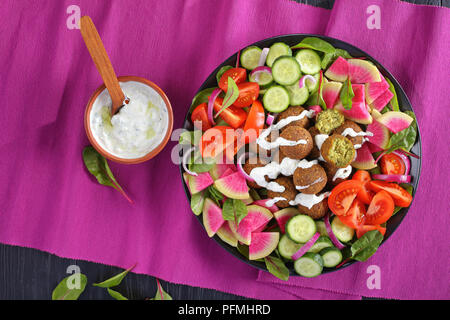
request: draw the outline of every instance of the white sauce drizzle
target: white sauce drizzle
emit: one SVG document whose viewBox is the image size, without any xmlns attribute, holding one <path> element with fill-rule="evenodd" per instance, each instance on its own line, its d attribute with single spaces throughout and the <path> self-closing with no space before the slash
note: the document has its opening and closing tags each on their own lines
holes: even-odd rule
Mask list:
<svg viewBox="0 0 450 320">
<path fill-rule="evenodd" d="M 305 186 L 296 186 L 296 189 L 299 190 L 303 190 L 308 188 L 315 184 L 320 182 L 324 180 L 322 179 L 324 178 L 320 177 L 318 178 L 310 184 Z"/>
<path fill-rule="evenodd" d="M 344 179 L 348 178 L 352 171 L 352 166 L 350 165 L 344 168 L 339 168 L 336 172 L 332 179 L 332 181 L 334 181 L 340 178 L 340 179 Z"/>
<path fill-rule="evenodd" d="M 345 137 L 347 135 L 352 137 L 363 136 L 361 137 L 369 136 L 373 136 L 373 133 L 371 132 L 363 132 L 365 131 L 357 132 L 353 130 L 355 129 L 351 128 L 347 128 L 340 134 Z"/>
<path fill-rule="evenodd" d="M 330 192 L 325 192 L 318 195 L 310 194 L 298 193 L 294 200 L 290 201 L 289 200 L 289 204 L 293 206 L 296 205 L 301 205 L 310 209 L 315 205 L 321 202 L 325 198 L 329 196 Z"/>
</svg>

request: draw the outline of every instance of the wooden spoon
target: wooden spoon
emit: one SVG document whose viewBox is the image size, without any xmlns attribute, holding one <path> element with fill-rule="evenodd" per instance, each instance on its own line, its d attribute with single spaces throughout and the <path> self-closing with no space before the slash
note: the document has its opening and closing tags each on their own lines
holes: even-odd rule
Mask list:
<svg viewBox="0 0 450 320">
<path fill-rule="evenodd" d="M 97 68 L 112 99 L 112 116 L 126 103 L 128 103 L 122 90 L 119 85 L 119 82 L 103 44 L 96 28 L 94 24 L 89 16 L 83 16 L 80 20 L 80 27 L 82 36 L 89 52 Z"/>
</svg>

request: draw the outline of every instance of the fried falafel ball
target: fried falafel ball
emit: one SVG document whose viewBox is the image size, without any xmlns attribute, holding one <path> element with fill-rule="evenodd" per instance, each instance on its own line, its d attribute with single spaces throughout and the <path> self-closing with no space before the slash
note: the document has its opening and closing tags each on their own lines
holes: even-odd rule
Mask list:
<svg viewBox="0 0 450 320">
<path fill-rule="evenodd" d="M 303 107 L 299 106 L 290 106 L 284 111 L 279 114 L 277 118 L 277 123 L 284 119 L 285 119 L 292 116 L 298 116 L 303 112 L 306 110 Z M 302 119 L 294 121 L 290 123 L 285 127 L 281 130 L 283 130 L 291 126 L 299 126 L 306 129 L 309 128 L 310 124 L 309 119 L 306 115 Z"/>
<path fill-rule="evenodd" d="M 309 216 L 313 219 L 319 219 L 323 217 L 324 217 L 328 210 L 328 202 L 326 197 L 325 199 L 311 207 L 311 209 L 308 208 L 299 204 L 297 207 L 300 213 L 305 214 Z"/>
<path fill-rule="evenodd" d="M 287 200 L 283 200 L 276 202 L 276 205 L 281 208 L 285 208 L 290 206 L 288 201 L 292 201 L 294 200 L 297 193 L 295 186 L 291 177 L 289 177 L 281 176 L 276 179 L 273 181 L 286 188 L 283 192 L 275 192 L 270 190 L 269 189 L 267 193 L 268 197 L 273 199 L 277 197 L 282 197 L 286 199 Z"/>
<path fill-rule="evenodd" d="M 292 159 L 296 159 L 300 160 L 308 156 L 312 149 L 313 145 L 313 141 L 310 133 L 305 129 L 301 127 L 297 126 L 288 126 L 279 136 L 290 141 L 296 141 L 303 142 L 292 146 L 280 146 L 281 152 L 286 156 Z"/>
<path fill-rule="evenodd" d="M 325 161 L 330 163 L 338 168 L 342 168 L 348 166 L 354 160 L 356 153 L 355 149 L 351 141 L 347 138 L 343 136 L 337 134 L 333 134 L 323 143 L 321 149 L 321 153 Z"/>
<path fill-rule="evenodd" d="M 331 134 L 335 129 L 339 127 L 344 123 L 345 119 L 343 114 L 342 114 L 338 111 L 334 109 L 328 109 L 320 112 L 317 116 L 315 126 L 319 131 L 320 133 L 325 134 Z"/>
<path fill-rule="evenodd" d="M 342 135 L 342 134 L 345 130 L 350 128 L 351 129 L 357 133 L 361 132 L 363 131 L 359 125 L 354 122 L 350 120 L 345 120 L 343 124 L 334 131 L 335 134 L 338 134 Z M 345 136 L 351 141 L 354 146 L 357 145 L 362 145 L 363 141 L 363 137 L 361 136 L 352 137 L 349 135 Z"/>
<path fill-rule="evenodd" d="M 309 128 L 308 131 L 311 135 L 313 142 L 313 147 L 309 155 L 308 156 L 309 159 L 316 159 L 320 157 L 320 151 L 317 146 L 315 142 L 315 136 L 321 133 L 319 131 L 315 126 L 313 126 Z"/>
<path fill-rule="evenodd" d="M 315 164 L 308 168 L 304 168 L 298 167 L 295 171 L 293 177 L 293 181 L 296 188 L 299 192 L 307 194 L 316 194 L 322 190 L 326 186 L 327 182 L 327 176 L 324 168 L 318 164 Z"/>
<path fill-rule="evenodd" d="M 251 171 L 255 168 L 259 167 L 263 167 L 269 162 L 265 160 L 258 157 L 253 156 L 246 159 L 245 163 L 243 165 L 243 169 L 249 176 Z M 247 183 L 249 187 L 257 189 L 262 187 L 256 183 L 256 182 L 247 180 Z M 267 176 L 265 180 L 268 180 Z"/>
<path fill-rule="evenodd" d="M 334 177 L 336 173 L 340 168 L 337 167 L 330 163 L 326 162 L 323 162 L 321 163 L 327 175 L 328 184 L 332 187 L 333 187 L 346 180 L 348 180 L 348 178 L 344 179 L 340 178 L 336 178 L 333 182 Z"/>
</svg>

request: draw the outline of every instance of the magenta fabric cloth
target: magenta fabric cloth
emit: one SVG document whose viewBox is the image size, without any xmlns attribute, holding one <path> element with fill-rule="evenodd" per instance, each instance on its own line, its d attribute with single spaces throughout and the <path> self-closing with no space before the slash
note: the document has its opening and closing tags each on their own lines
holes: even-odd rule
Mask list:
<svg viewBox="0 0 450 320">
<path fill-rule="evenodd" d="M 134 272 L 152 275 L 172 282 L 215 289 L 257 299 L 359 299 L 361 295 L 391 298 L 448 298 L 448 199 L 446 189 L 448 178 L 448 140 L 445 128 L 448 112 L 446 77 L 450 68 L 448 55 L 450 14 L 448 9 L 415 6 L 394 1 L 337 1 L 332 11 L 298 4 L 291 1 L 236 0 L 134 1 L 19 1 L 8 0 L 0 2 L 0 10 L 7 18 L 0 21 L 0 93 L 3 99 L 0 132 L 0 242 L 39 249 L 64 257 L 80 259 L 126 268 L 138 262 Z M 154 159 L 143 164 L 130 166 L 111 164 L 112 170 L 135 204 L 130 206 L 114 189 L 98 185 L 85 169 L 81 156 L 83 147 L 88 144 L 83 125 L 84 109 L 90 95 L 102 83 L 78 30 L 68 30 L 66 8 L 74 4 L 80 7 L 82 15 L 90 15 L 97 27 L 118 75 L 138 75 L 154 81 L 167 93 L 174 110 L 174 128 L 180 128 L 193 95 L 210 72 L 227 57 L 252 42 L 276 35 L 292 33 L 313 33 L 329 35 L 349 42 L 367 51 L 387 67 L 398 79 L 411 99 L 421 130 L 424 155 L 421 182 L 413 207 L 399 229 L 371 260 L 332 274 L 313 279 L 292 278 L 288 283 L 279 282 L 269 274 L 262 273 L 233 257 L 208 237 L 192 213 L 184 193 L 178 168 L 170 159 L 174 140 Z M 365 269 L 368 264 L 379 264 L 382 274 L 382 290 L 367 290 Z M 381 6 L 382 30 L 367 30 L 365 10 L 371 3 Z"/>
</svg>

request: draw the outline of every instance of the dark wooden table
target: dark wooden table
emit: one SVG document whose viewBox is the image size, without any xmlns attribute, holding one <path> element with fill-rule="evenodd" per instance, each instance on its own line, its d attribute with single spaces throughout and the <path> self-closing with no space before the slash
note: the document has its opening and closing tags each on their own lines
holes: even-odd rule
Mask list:
<svg viewBox="0 0 450 320">
<path fill-rule="evenodd" d="M 67 275 L 66 270 L 69 265 L 77 265 L 88 278 L 90 283 L 106 279 L 122 271 L 118 268 L 84 261 L 61 258 L 51 254 L 33 249 L 0 244 L 0 299 L 51 299 L 51 294 L 56 285 Z M 154 296 L 156 291 L 156 279 L 150 276 L 129 274 L 117 290 L 130 299 L 141 299 Z M 161 281 L 162 286 L 175 299 L 243 299 L 245 298 L 213 290 L 169 283 Z M 80 299 L 112 299 L 104 289 L 88 285 Z M 332 9 L 334 0 L 296 0 L 295 1 L 325 8 Z M 450 0 L 407 0 L 412 3 L 450 7 Z"/>
</svg>

